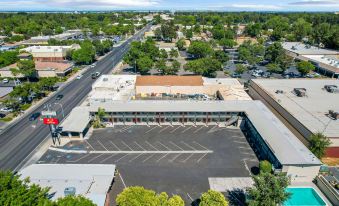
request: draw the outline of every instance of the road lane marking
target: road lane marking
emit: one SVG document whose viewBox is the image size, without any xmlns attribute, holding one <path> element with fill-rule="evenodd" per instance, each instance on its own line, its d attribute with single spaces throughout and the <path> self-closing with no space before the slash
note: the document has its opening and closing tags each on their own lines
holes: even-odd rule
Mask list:
<svg viewBox="0 0 339 206">
<path fill-rule="evenodd" d="M 209 150 L 188 150 L 184 151 L 180 150 L 174 150 L 170 151 L 166 150 L 162 151 L 156 151 L 152 150 L 148 151 L 129 151 L 131 150 L 124 151 L 120 150 L 122 151 L 89 151 L 90 154 L 140 154 L 138 153 L 147 154 L 163 154 L 167 153 L 172 154 L 198 154 L 213 153 L 213 151 Z"/>
<path fill-rule="evenodd" d="M 194 153 L 193 153 L 189 155 L 185 160 L 182 161 L 180 161 L 184 163 L 194 155 Z"/>
<path fill-rule="evenodd" d="M 100 163 L 103 163 L 107 160 L 119 154 L 113 154 L 108 157 L 100 161 Z"/>
<path fill-rule="evenodd" d="M 168 155 L 168 153 L 164 155 L 159 159 L 156 161 L 158 162 L 164 158 Z"/>
<path fill-rule="evenodd" d="M 130 162 L 134 161 L 136 159 L 143 154 L 141 152 L 140 154 L 128 161 Z"/>
<path fill-rule="evenodd" d="M 117 162 L 118 162 L 125 157 L 129 155 L 130 154 L 126 154 L 124 155 L 120 158 L 114 161 Z"/>
<path fill-rule="evenodd" d="M 92 150 L 96 151 L 95 150 L 94 148 L 88 141 L 84 141 L 89 145 L 90 148 L 91 146 Z"/>
<path fill-rule="evenodd" d="M 175 155 L 176 156 L 172 159 L 168 161 L 172 162 L 180 156 L 182 154 L 179 154 Z"/>
<path fill-rule="evenodd" d="M 192 142 L 198 145 L 204 149 L 208 150 L 209 149 L 205 147 L 198 143 L 199 142 L 194 141 Z"/>
<path fill-rule="evenodd" d="M 92 154 L 87 154 L 81 157 L 76 160 L 70 160 L 65 162 L 72 162 L 70 163 L 74 162 L 73 163 L 80 161 L 80 160 L 85 158 L 89 156 L 90 155 Z"/>
</svg>

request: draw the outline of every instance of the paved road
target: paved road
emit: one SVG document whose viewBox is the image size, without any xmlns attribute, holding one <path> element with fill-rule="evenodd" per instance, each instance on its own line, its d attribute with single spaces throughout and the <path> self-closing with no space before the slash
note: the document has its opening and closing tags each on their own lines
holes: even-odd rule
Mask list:
<svg viewBox="0 0 339 206">
<path fill-rule="evenodd" d="M 98 71 L 104 74 L 109 73 L 112 68 L 121 60 L 123 56 L 128 50 L 130 46 L 130 42 L 134 40 L 138 40 L 142 37 L 144 32 L 150 28 L 149 24 L 130 39 L 118 47 L 114 48 L 111 53 L 97 63 L 97 66 L 86 71 L 80 80 L 74 80 L 54 94 L 45 104 L 38 107 L 29 113 L 21 120 L 10 125 L 0 133 L 0 169 L 4 169 L 17 170 L 17 168 L 31 153 L 49 134 L 49 128 L 37 120 L 33 122 L 29 121 L 28 119 L 31 114 L 37 112 L 44 110 L 44 105 L 51 105 L 51 108 L 57 111 L 59 120 L 62 120 L 61 106 L 54 103 L 62 103 L 65 115 L 67 116 L 73 108 L 79 104 L 87 95 L 91 91 L 91 87 L 95 80 L 91 79 L 91 73 Z M 58 101 L 54 98 L 59 94 L 63 94 L 64 98 Z"/>
</svg>

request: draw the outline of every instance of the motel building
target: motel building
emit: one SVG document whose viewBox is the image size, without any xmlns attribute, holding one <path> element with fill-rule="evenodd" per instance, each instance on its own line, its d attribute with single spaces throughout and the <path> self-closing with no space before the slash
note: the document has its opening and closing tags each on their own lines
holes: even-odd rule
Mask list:
<svg viewBox="0 0 339 206">
<path fill-rule="evenodd" d="M 273 164 L 275 173 L 286 173 L 290 178 L 292 182 L 311 182 L 317 175 L 322 164 L 296 136 L 260 101 L 251 99 L 235 79 L 213 80 L 200 77 L 194 77 L 195 81 L 186 81 L 179 76 L 170 78 L 165 81 L 158 81 L 152 77 L 144 77 L 148 80 L 135 76 L 103 75 L 94 85 L 85 105 L 75 108 L 68 117 L 61 125 L 63 132 L 64 138 L 81 139 L 86 137 L 90 123 L 97 114 L 99 109 L 104 110 L 105 114 L 101 121 L 108 127 L 113 127 L 119 125 L 142 125 L 146 126 L 157 125 L 161 127 L 165 125 L 174 125 L 199 127 L 212 125 L 219 127 L 241 129 L 259 160 L 268 160 Z M 153 92 L 141 94 L 135 91 L 145 91 L 150 88 L 139 88 L 152 86 L 156 87 Z M 177 93 L 179 91 L 189 91 L 189 93 Z M 162 85 L 154 82 L 167 82 Z M 190 89 L 185 90 L 185 86 Z"/>
</svg>

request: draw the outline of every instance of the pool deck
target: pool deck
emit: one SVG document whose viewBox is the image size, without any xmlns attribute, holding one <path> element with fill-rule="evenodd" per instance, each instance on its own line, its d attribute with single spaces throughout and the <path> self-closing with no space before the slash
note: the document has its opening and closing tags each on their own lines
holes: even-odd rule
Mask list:
<svg viewBox="0 0 339 206">
<path fill-rule="evenodd" d="M 304 182 L 302 183 L 294 183 L 289 186 L 289 188 L 300 188 L 305 187 L 310 188 L 310 187 L 314 189 L 326 204 L 328 206 L 334 206 L 331 203 L 321 191 L 313 182 L 309 183 L 311 182 Z"/>
</svg>

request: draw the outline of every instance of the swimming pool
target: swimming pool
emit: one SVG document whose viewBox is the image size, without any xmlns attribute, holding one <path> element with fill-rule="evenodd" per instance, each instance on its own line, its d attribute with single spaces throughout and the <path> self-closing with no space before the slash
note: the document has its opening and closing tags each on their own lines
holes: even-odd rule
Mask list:
<svg viewBox="0 0 339 206">
<path fill-rule="evenodd" d="M 290 198 L 286 201 L 284 202 L 284 206 L 326 206 L 326 204 L 323 200 L 313 188 L 309 188 L 305 187 L 306 188 L 287 188 L 286 191 L 290 193 L 292 193 L 291 194 Z"/>
</svg>

